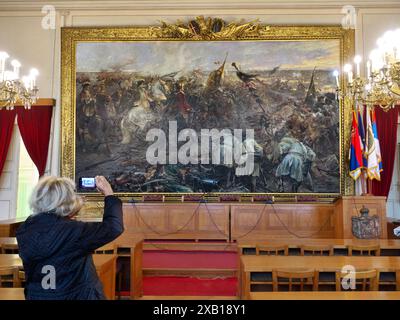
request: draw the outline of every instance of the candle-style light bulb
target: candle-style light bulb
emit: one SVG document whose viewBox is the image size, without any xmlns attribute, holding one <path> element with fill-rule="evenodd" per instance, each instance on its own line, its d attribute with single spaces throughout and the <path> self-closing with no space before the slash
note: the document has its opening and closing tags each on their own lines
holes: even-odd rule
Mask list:
<svg viewBox="0 0 400 320">
<path fill-rule="evenodd" d="M 30 77 L 28 76 L 23 76 L 22 79 L 22 81 L 24 85 L 25 89 L 29 90 L 30 88 Z"/>
<path fill-rule="evenodd" d="M 11 64 L 13 68 L 13 71 L 17 80 L 19 77 L 19 70 L 21 66 L 21 64 L 17 59 L 16 61 L 15 59 L 11 61 Z"/>
<path fill-rule="evenodd" d="M 362 57 L 360 55 L 356 55 L 354 58 L 354 62 L 356 65 L 356 73 L 357 77 L 360 77 L 360 64 L 362 60 Z"/>
<path fill-rule="evenodd" d="M 369 79 L 371 75 L 371 62 L 372 61 L 368 60 L 366 65 L 367 69 L 367 78 Z"/>
<path fill-rule="evenodd" d="M 339 74 L 338 70 L 334 70 L 333 72 L 333 76 L 335 77 L 337 87 L 339 87 Z"/>
<path fill-rule="evenodd" d="M 37 69 L 33 68 L 32 68 L 29 75 L 31 79 L 31 89 L 33 89 L 36 85 L 36 78 L 39 73 Z"/>
<path fill-rule="evenodd" d="M 344 72 L 348 73 L 347 74 L 349 84 L 351 84 L 353 80 L 352 79 L 352 65 L 350 64 L 346 64 L 344 67 Z"/>
</svg>

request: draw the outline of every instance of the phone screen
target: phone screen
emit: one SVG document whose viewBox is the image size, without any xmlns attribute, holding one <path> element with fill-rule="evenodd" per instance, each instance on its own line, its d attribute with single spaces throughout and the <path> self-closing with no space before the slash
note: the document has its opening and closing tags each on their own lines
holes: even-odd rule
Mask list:
<svg viewBox="0 0 400 320">
<path fill-rule="evenodd" d="M 83 177 L 79 179 L 79 182 L 80 188 L 95 188 L 95 178 L 89 177 Z"/>
</svg>

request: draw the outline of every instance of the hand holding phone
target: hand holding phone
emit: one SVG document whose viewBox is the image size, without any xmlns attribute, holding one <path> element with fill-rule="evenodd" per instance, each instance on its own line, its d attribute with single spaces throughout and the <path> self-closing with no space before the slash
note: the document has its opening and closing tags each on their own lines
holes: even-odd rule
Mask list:
<svg viewBox="0 0 400 320">
<path fill-rule="evenodd" d="M 95 178 L 95 182 L 97 190 L 103 194 L 104 196 L 113 195 L 113 191 L 111 186 L 107 180 L 104 176 L 96 176 Z"/>
</svg>

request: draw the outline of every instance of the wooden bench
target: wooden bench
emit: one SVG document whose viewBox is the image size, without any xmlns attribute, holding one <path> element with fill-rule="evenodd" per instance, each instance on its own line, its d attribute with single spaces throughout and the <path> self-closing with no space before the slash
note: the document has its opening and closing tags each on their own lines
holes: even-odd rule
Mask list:
<svg viewBox="0 0 400 320">
<path fill-rule="evenodd" d="M 264 256 L 242 255 L 240 258 L 240 270 L 239 287 L 240 296 L 244 299 L 248 299 L 251 289 L 251 274 L 257 272 L 270 273 L 274 270 L 279 269 L 295 268 L 302 269 L 314 269 L 320 272 L 336 273 L 336 271 L 341 271 L 344 266 L 349 265 L 353 266 L 357 270 L 366 270 L 377 269 L 380 273 L 387 272 L 396 272 L 396 288 L 400 289 L 400 257 L 383 257 L 337 256 Z"/>
<path fill-rule="evenodd" d="M 309 292 L 250 292 L 250 300 L 400 300 L 400 292 L 394 291 L 386 291 L 388 292 L 380 291 L 352 291 L 330 292 L 316 292 L 311 291 Z"/>
<path fill-rule="evenodd" d="M 287 245 L 289 248 L 289 255 L 300 255 L 301 247 L 304 246 L 332 246 L 335 254 L 348 255 L 348 246 L 371 246 L 378 245 L 381 250 L 381 255 L 400 256 L 400 240 L 388 239 L 378 239 L 374 240 L 358 239 L 309 239 L 281 238 L 267 239 L 254 240 L 246 240 L 238 241 L 237 245 L 239 254 L 245 254 L 247 250 L 252 252 L 250 253 L 255 255 L 257 246 L 280 246 Z"/>
</svg>

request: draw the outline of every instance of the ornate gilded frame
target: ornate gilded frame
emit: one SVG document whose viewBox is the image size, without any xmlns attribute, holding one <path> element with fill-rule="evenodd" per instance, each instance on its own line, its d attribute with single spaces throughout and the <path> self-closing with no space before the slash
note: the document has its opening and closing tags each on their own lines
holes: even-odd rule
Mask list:
<svg viewBox="0 0 400 320">
<path fill-rule="evenodd" d="M 61 117 L 61 175 L 74 179 L 75 165 L 75 111 L 76 107 L 75 76 L 75 61 L 76 43 L 84 41 L 127 41 L 160 40 L 190 41 L 205 40 L 211 41 L 218 40 L 232 41 L 249 40 L 297 40 L 340 39 L 340 54 L 341 68 L 354 54 L 354 30 L 344 29 L 340 26 L 270 26 L 262 25 L 256 22 L 226 24 L 222 19 L 198 17 L 187 24 L 179 21 L 175 24 L 167 24 L 162 22 L 160 26 L 134 27 L 74 27 L 62 28 L 61 33 L 62 44 L 61 53 L 61 104 L 62 108 Z M 323 198 L 335 198 L 341 195 L 350 195 L 354 193 L 354 184 L 348 173 L 348 156 L 351 119 L 351 110 L 341 100 L 340 105 L 340 194 L 315 193 L 311 194 Z M 146 193 L 123 193 L 119 196 L 126 199 L 142 197 Z M 174 194 L 163 193 L 167 198 L 179 200 L 183 194 L 172 193 Z M 95 201 L 99 199 L 99 194 L 84 194 L 90 199 Z M 280 194 L 271 194 L 280 197 L 291 197 L 302 194 Z M 255 194 L 241 194 L 243 198 L 248 198 Z M 207 194 L 211 199 L 219 194 Z M 342 90 L 344 85 L 344 79 L 341 79 Z"/>
</svg>

